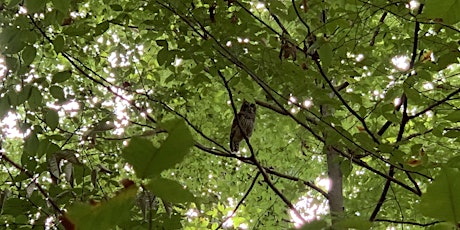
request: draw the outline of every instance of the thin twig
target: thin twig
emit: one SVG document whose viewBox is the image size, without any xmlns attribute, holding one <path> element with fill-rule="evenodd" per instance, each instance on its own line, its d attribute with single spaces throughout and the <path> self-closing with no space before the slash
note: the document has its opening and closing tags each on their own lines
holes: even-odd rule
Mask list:
<svg viewBox="0 0 460 230">
<path fill-rule="evenodd" d="M 249 141 L 249 138 L 244 134 L 246 133 L 242 132 L 251 154 L 250 160 L 256 165 L 259 171 L 262 175 L 264 179 L 264 180 L 267 184 L 273 191 L 276 195 L 282 199 L 282 200 L 303 223 L 307 222 L 306 221 L 299 212 L 298 212 L 294 206 L 290 201 L 273 183 L 263 167 L 262 167 L 260 163 L 257 159 L 253 148 Z M 237 119 L 237 123 L 241 131 L 242 130 L 243 130 L 238 116 L 235 104 L 234 105 L 233 95 L 229 86 L 228 83 L 223 75 L 219 70 L 218 73 L 222 80 L 228 93 L 232 108 L 234 114 L 236 119 Z"/>
<path fill-rule="evenodd" d="M 260 174 L 260 170 L 259 172 L 257 172 L 251 184 L 242 198 L 235 207 L 231 214 L 232 215 L 227 216 L 219 225 L 216 229 L 216 230 L 221 228 L 225 222 L 232 218 L 235 213 L 236 213 L 238 209 L 241 205 L 246 199 L 252 190 L 257 180 L 261 173 Z"/>
<path fill-rule="evenodd" d="M 61 214 L 63 214 L 64 213 L 48 194 L 43 188 L 37 181 L 37 178 L 36 178 L 27 170 L 15 162 L 5 155 L 5 153 L 1 152 L 0 153 L 0 160 L 3 160 L 7 162 L 20 171 L 26 175 L 27 175 L 28 178 L 30 178 L 38 189 L 41 194 L 45 197 L 45 200 L 49 202 L 55 211 L 56 211 Z"/>
</svg>

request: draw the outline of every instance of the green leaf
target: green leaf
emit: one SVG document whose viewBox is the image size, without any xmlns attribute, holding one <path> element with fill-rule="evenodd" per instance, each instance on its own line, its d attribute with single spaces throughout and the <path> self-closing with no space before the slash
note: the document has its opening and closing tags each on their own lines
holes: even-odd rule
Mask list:
<svg viewBox="0 0 460 230">
<path fill-rule="evenodd" d="M 40 143 L 38 138 L 35 132 L 32 132 L 25 138 L 24 143 L 24 150 L 29 153 L 31 153 L 27 155 L 32 155 L 36 153 L 38 149 Z"/>
<path fill-rule="evenodd" d="M 25 46 L 26 45 L 23 41 L 22 31 L 20 29 L 13 27 L 3 27 L 1 33 L 0 40 L 0 44 L 2 44 L 2 53 L 5 54 L 16 54 L 22 50 Z M 6 46 L 5 49 L 4 48 L 3 50 L 4 46 Z"/>
<path fill-rule="evenodd" d="M 372 223 L 367 219 L 363 217 L 351 217 L 340 220 L 337 224 L 336 227 L 338 227 L 338 229 L 352 229 L 363 230 L 367 230 L 372 228 Z"/>
<path fill-rule="evenodd" d="M 157 45 L 165 48 L 168 49 L 168 42 L 165 40 L 156 40 L 156 43 Z"/>
<path fill-rule="evenodd" d="M 191 202 L 195 200 L 193 194 L 184 188 L 181 184 L 176 181 L 171 180 L 162 178 L 157 178 L 151 180 L 147 186 L 148 189 L 154 194 L 167 201 L 174 203 L 178 203 Z"/>
<path fill-rule="evenodd" d="M 436 177 L 433 183 L 428 186 L 426 193 L 422 195 L 420 206 L 420 210 L 425 216 L 447 221 L 456 224 L 460 222 L 460 196 L 457 195 L 460 190 L 460 173 L 459 169 L 455 168 L 448 168 L 446 167 L 441 170 L 440 174 Z"/>
<path fill-rule="evenodd" d="M 325 43 L 323 44 L 322 44 L 318 51 L 322 65 L 326 69 L 331 65 L 333 56 L 332 47 L 329 43 Z"/>
<path fill-rule="evenodd" d="M 78 203 L 69 208 L 66 217 L 69 221 L 75 225 L 76 229 L 115 229 L 115 226 L 123 222 L 130 220 L 131 209 L 134 204 L 134 199 L 138 189 L 134 186 L 124 189 L 111 199 L 94 205 Z"/>
<path fill-rule="evenodd" d="M 53 40 L 53 44 L 55 52 L 58 53 L 64 50 L 64 43 L 65 45 L 64 37 L 60 35 L 58 36 Z"/>
<path fill-rule="evenodd" d="M 57 127 L 59 123 L 59 116 L 57 112 L 57 111 L 51 109 L 46 113 L 45 118 L 45 122 L 49 127 L 50 129 L 54 131 Z"/>
<path fill-rule="evenodd" d="M 39 157 L 43 156 L 45 154 L 49 154 L 57 152 L 60 148 L 59 146 L 52 142 L 48 139 L 44 139 L 40 141 L 39 146 L 37 152 Z"/>
<path fill-rule="evenodd" d="M 174 61 L 174 59 L 175 55 L 170 51 L 166 48 L 162 48 L 157 54 L 157 60 L 160 65 L 168 65 Z"/>
<path fill-rule="evenodd" d="M 81 24 L 75 24 L 77 25 L 72 25 L 66 26 L 66 27 L 63 31 L 64 34 L 71 36 L 81 36 L 86 34 L 89 32 L 93 31 L 93 27 L 89 26 L 91 25 Z"/>
<path fill-rule="evenodd" d="M 45 0 L 25 0 L 24 3 L 27 10 L 29 14 L 38 13 L 36 12 L 44 11 L 45 9 L 45 5 L 47 1 Z"/>
<path fill-rule="evenodd" d="M 54 85 L 50 87 L 50 94 L 55 98 L 61 101 L 65 100 L 65 95 L 63 89 L 61 87 Z"/>
<path fill-rule="evenodd" d="M 25 199 L 15 198 L 9 198 L 11 199 L 7 199 L 3 208 L 3 214 L 5 214 L 14 215 L 12 216 L 23 214 L 27 212 L 32 208 L 32 204 Z"/>
<path fill-rule="evenodd" d="M 17 93 L 17 102 L 18 104 L 22 104 L 30 98 L 31 94 L 32 86 L 30 85 L 25 85 L 19 93 Z"/>
<path fill-rule="evenodd" d="M 184 122 L 180 120 L 174 120 L 164 125 L 164 126 L 168 132 L 168 136 L 159 149 L 155 148 L 150 141 L 140 138 L 132 138 L 128 146 L 123 151 L 123 156 L 133 167 L 138 177 L 143 178 L 150 178 L 160 174 L 161 172 L 174 166 L 178 163 L 181 162 L 190 149 L 194 144 L 192 136 Z"/>
<path fill-rule="evenodd" d="M 315 220 L 310 222 L 309 222 L 303 225 L 300 229 L 301 230 L 323 230 L 328 229 L 328 224 L 323 220 Z"/>
<path fill-rule="evenodd" d="M 22 52 L 22 58 L 24 62 L 23 65 L 27 66 L 31 64 L 33 61 L 35 59 L 37 50 L 32 46 L 26 46 Z"/>
<path fill-rule="evenodd" d="M 448 114 L 445 118 L 447 120 L 449 120 L 453 122 L 457 122 L 460 121 L 460 111 L 458 110 L 456 110 Z"/>
<path fill-rule="evenodd" d="M 70 0 L 52 0 L 54 7 L 58 10 L 64 14 L 67 14 L 70 8 Z"/>
<path fill-rule="evenodd" d="M 42 100 L 43 98 L 40 92 L 37 87 L 34 86 L 33 88 L 32 86 L 30 98 L 28 100 L 29 105 L 31 108 L 32 109 L 36 109 L 42 106 Z"/>
<path fill-rule="evenodd" d="M 175 119 L 162 125 L 168 132 L 168 137 L 158 150 L 155 164 L 161 169 L 160 172 L 164 170 L 172 167 L 176 164 L 182 161 L 185 156 L 189 151 L 194 144 L 193 138 L 185 122 L 179 119 Z"/>
<path fill-rule="evenodd" d="M 96 36 L 100 35 L 107 31 L 109 29 L 109 25 L 110 25 L 108 21 L 105 21 L 97 25 L 94 31 L 95 31 L 93 35 Z"/>
<path fill-rule="evenodd" d="M 10 104 L 7 97 L 5 96 L 1 97 L 0 98 L 0 120 L 4 118 L 4 117 L 8 112 L 10 108 Z"/>
<path fill-rule="evenodd" d="M 444 22 L 450 24 L 454 24 L 460 21 L 460 14 L 458 14 L 457 10 L 460 9 L 460 1 L 458 0 L 441 0 L 443 1 L 435 0 L 427 0 L 424 7 L 423 11 L 423 15 L 430 18 L 431 19 L 442 18 Z"/>
<path fill-rule="evenodd" d="M 146 178 L 150 176 L 153 176 L 152 169 L 150 161 L 154 158 L 156 149 L 151 142 L 145 139 L 137 137 L 133 137 L 130 141 L 127 147 L 123 151 L 123 156 L 126 160 L 126 161 L 132 165 L 136 173 L 137 177 L 142 178 Z"/>
<path fill-rule="evenodd" d="M 114 4 L 110 5 L 110 8 L 115 11 L 123 11 L 123 9 L 121 5 L 117 4 Z"/>
<path fill-rule="evenodd" d="M 59 72 L 53 75 L 52 79 L 52 83 L 60 83 L 64 82 L 70 78 L 72 73 L 70 72 L 72 71 L 61 71 L 63 72 Z"/>
</svg>

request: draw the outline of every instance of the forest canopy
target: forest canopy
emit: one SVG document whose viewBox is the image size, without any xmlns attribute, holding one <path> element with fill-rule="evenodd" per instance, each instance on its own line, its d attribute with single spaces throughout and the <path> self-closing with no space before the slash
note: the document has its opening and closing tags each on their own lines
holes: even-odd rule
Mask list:
<svg viewBox="0 0 460 230">
<path fill-rule="evenodd" d="M 460 125 L 460 58 L 460 0 L 333 0 L 278 0 L 262 1 L 240 0 L 138 0 L 0 0 L 0 225 L 2 229 L 373 229 L 458 229 L 460 225 Z"/>
</svg>

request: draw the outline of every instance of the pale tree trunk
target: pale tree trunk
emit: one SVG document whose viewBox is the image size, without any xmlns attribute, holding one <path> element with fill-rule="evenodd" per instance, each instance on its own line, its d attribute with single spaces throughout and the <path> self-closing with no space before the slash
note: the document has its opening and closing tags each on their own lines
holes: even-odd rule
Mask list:
<svg viewBox="0 0 460 230">
<path fill-rule="evenodd" d="M 332 219 L 332 224 L 336 223 L 337 219 L 343 212 L 343 188 L 342 179 L 343 179 L 341 170 L 340 165 L 340 157 L 338 153 L 334 150 L 332 146 L 325 146 L 325 152 L 327 156 L 327 162 L 328 174 L 330 182 L 330 187 L 328 192 L 329 198 L 329 203 L 330 211 Z"/>
<path fill-rule="evenodd" d="M 341 161 L 340 156 L 338 152 L 334 150 L 334 146 L 327 144 L 328 141 L 326 141 L 323 151 L 327 158 L 327 168 L 330 185 L 328 192 L 330 213 L 332 221 L 332 228 L 337 223 L 338 217 L 342 216 L 344 210 L 343 203 L 343 178 L 340 166 Z M 328 116 L 332 116 L 333 114 L 332 110 L 327 108 L 329 106 L 322 106 L 321 112 L 323 118 Z M 328 137 L 326 129 L 323 133 L 324 140 L 327 140 Z"/>
</svg>

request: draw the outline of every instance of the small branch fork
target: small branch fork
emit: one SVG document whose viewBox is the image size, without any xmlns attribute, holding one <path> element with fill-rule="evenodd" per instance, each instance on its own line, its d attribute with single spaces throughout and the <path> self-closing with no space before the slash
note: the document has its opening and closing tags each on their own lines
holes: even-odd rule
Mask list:
<svg viewBox="0 0 460 230">
<path fill-rule="evenodd" d="M 402 116 L 397 137 L 395 142 L 399 142 L 402 140 L 406 125 L 410 119 L 407 112 L 408 104 L 408 100 L 407 96 L 404 92 L 401 98 L 401 103 L 403 107 Z M 375 220 L 383 204 L 386 199 L 387 194 L 391 185 L 391 181 L 387 180 L 381 194 L 376 206 L 373 211 L 369 219 L 371 221 Z M 420 23 L 416 20 L 415 24 L 414 33 L 412 52 L 409 69 L 413 69 L 417 55 L 420 26 Z M 422 193 L 417 183 L 413 178 L 411 174 L 406 171 L 406 175 L 415 187 L 417 194 L 422 194 Z M 395 174 L 395 165 L 390 165 L 388 176 L 393 178 Z M 422 3 L 419 7 L 417 14 L 421 14 L 424 6 Z M 403 166 L 400 164 L 401 168 Z M 410 75 L 407 77 L 411 77 Z"/>
<path fill-rule="evenodd" d="M 40 193 L 42 194 L 46 201 L 48 201 L 56 212 L 60 214 L 63 214 L 63 212 L 55 202 L 50 198 L 48 194 L 42 186 L 37 182 L 37 178 L 24 168 L 9 158 L 3 151 L 1 148 L 0 153 L 0 160 L 2 160 L 8 163 L 18 170 L 25 174 L 28 178 L 32 180 L 32 181 L 35 185 Z"/>
<path fill-rule="evenodd" d="M 249 160 L 254 163 L 257 167 L 259 171 L 262 175 L 265 181 L 275 194 L 279 196 L 282 200 L 303 223 L 306 223 L 306 221 L 290 201 L 273 183 L 264 168 L 257 159 L 255 155 L 254 149 L 250 143 L 249 139 L 244 132 L 241 132 L 247 144 L 251 154 Z M 224 76 L 220 71 L 217 71 L 223 82 L 228 93 L 234 115 L 237 120 L 237 124 L 240 130 L 243 130 L 238 116 L 237 115 L 237 110 L 234 102 L 233 95 L 227 81 Z"/>
<path fill-rule="evenodd" d="M 246 199 L 254 187 L 254 186 L 257 181 L 257 180 L 261 173 L 260 174 L 260 170 L 259 172 L 257 172 L 251 184 L 244 195 L 235 207 L 231 214 L 232 215 L 227 216 L 219 225 L 215 230 L 222 228 L 223 224 L 235 215 L 238 209 L 241 205 Z"/>
</svg>

